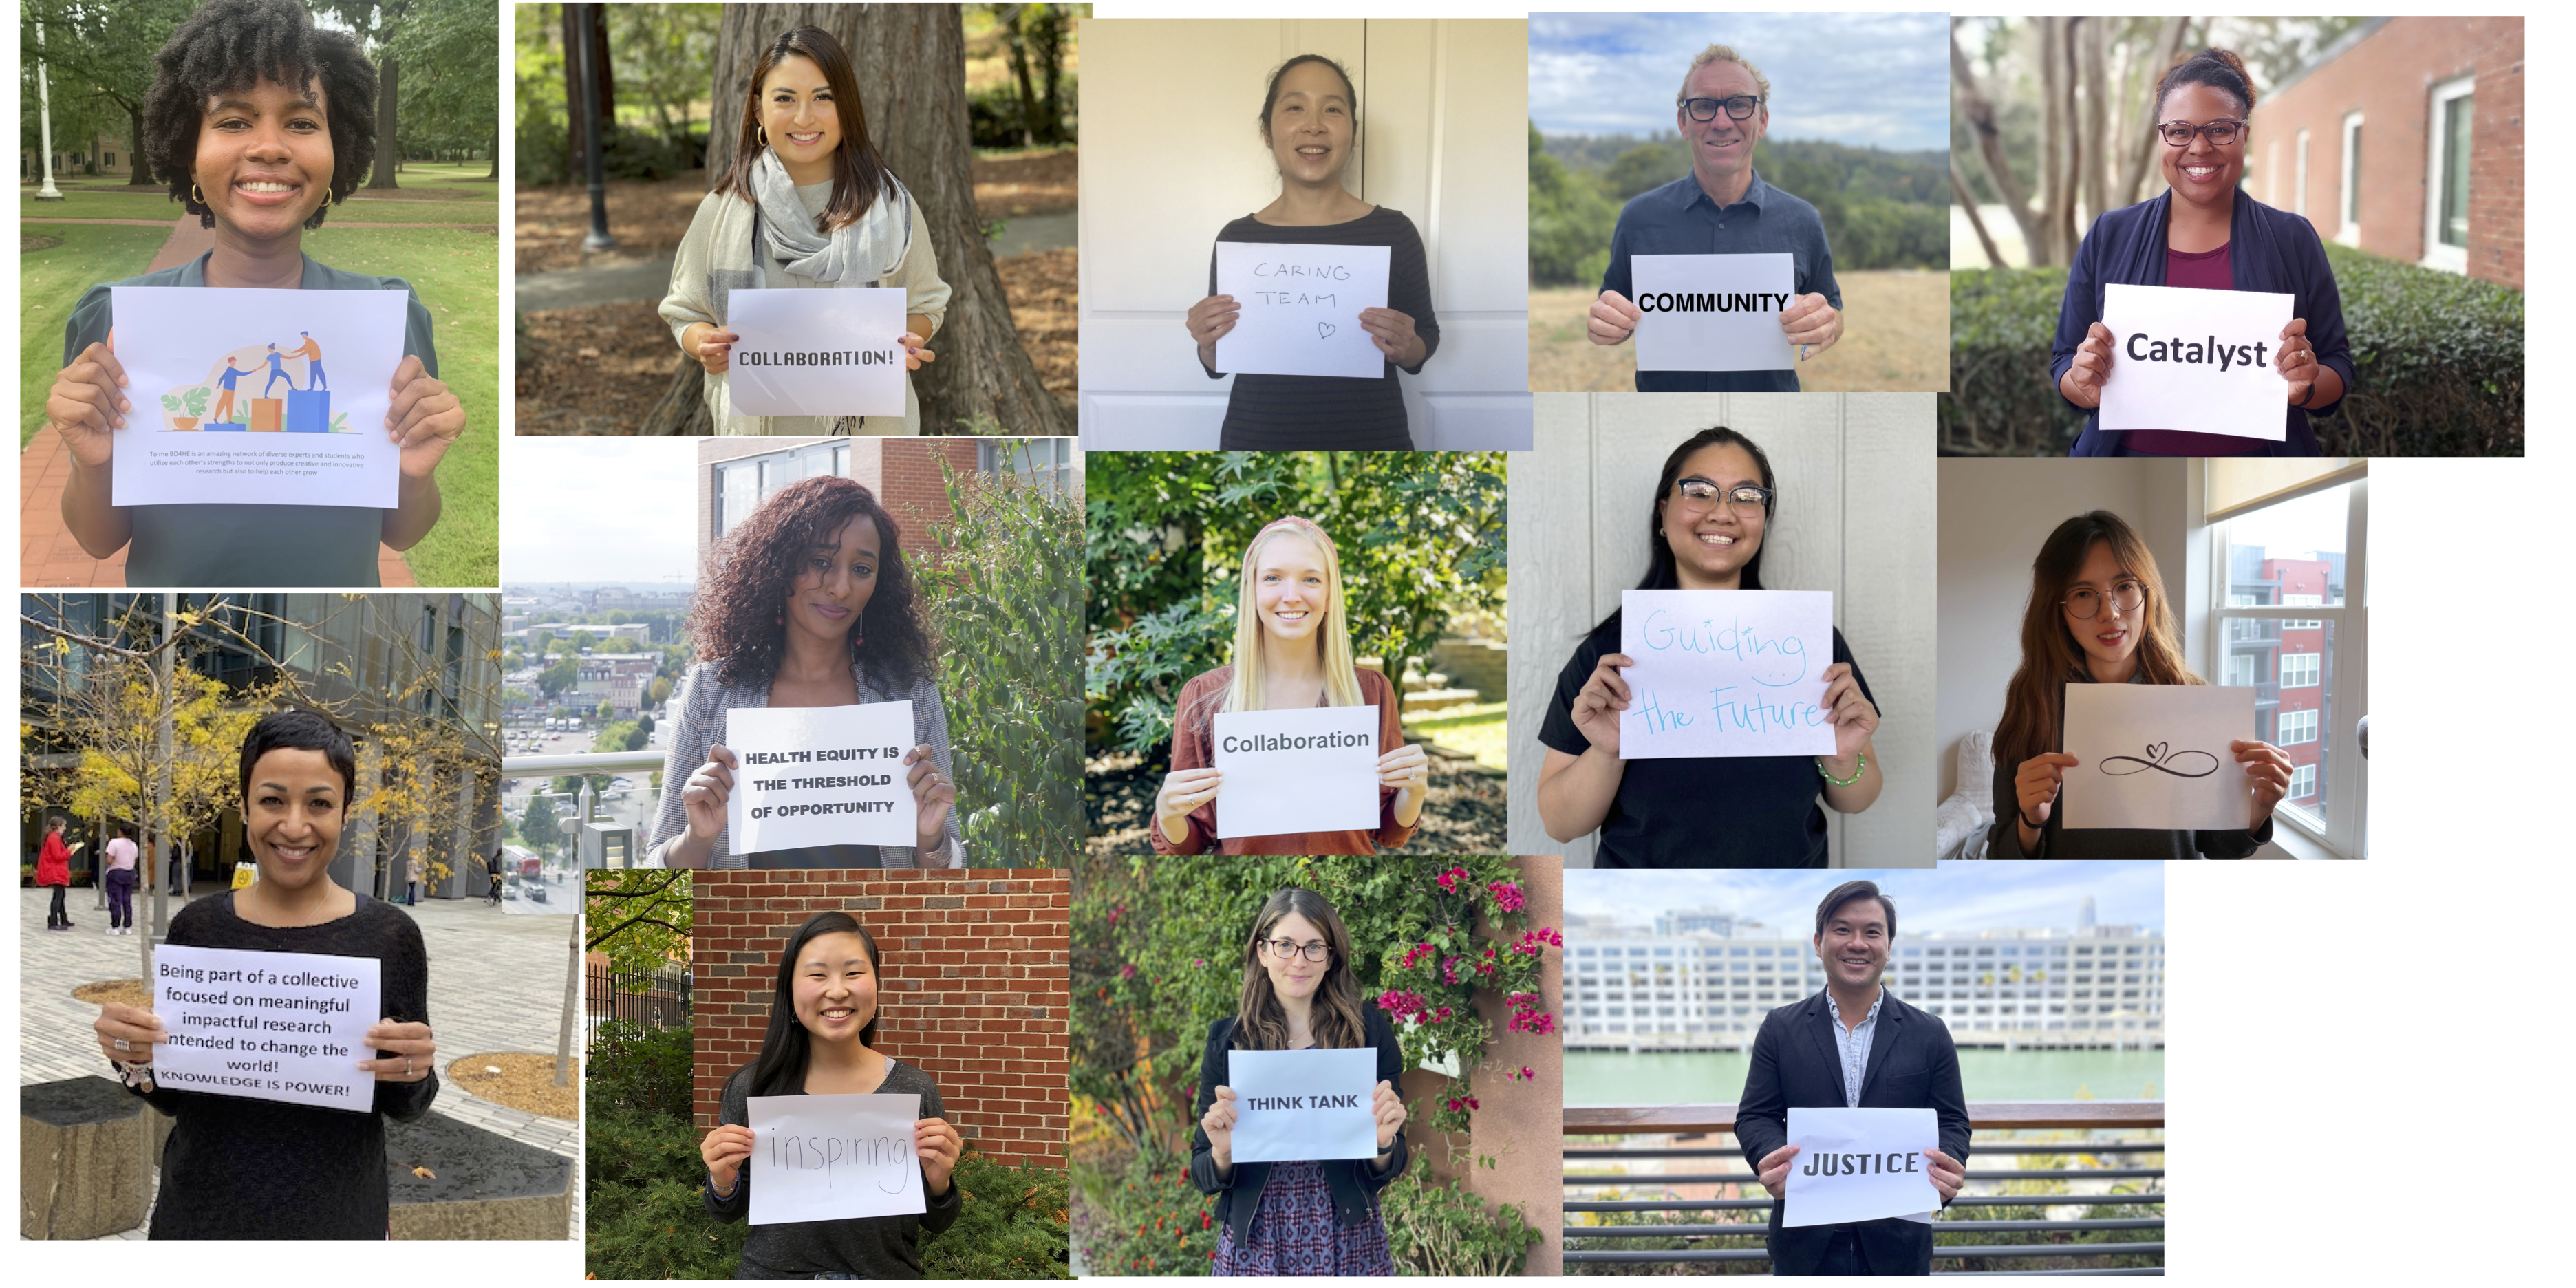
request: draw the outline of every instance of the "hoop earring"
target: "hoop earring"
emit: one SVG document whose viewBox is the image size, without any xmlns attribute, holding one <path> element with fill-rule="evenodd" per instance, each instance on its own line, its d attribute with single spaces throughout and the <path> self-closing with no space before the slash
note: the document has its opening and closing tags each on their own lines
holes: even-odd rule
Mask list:
<svg viewBox="0 0 2576 1288">
<path fill-rule="evenodd" d="M 191 198 L 197 204 L 202 205 L 206 204 L 198 184 L 192 180 L 191 189 Z"/>
<path fill-rule="evenodd" d="M 756 131 L 759 143 L 764 147 L 768 146 L 766 141 L 765 130 L 765 126 L 756 126 Z"/>
</svg>

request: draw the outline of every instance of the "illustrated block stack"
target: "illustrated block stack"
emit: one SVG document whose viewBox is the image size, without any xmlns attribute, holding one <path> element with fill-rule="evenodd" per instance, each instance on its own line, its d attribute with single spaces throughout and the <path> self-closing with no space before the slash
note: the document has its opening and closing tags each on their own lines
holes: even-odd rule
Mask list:
<svg viewBox="0 0 2576 1288">
<path fill-rule="evenodd" d="M 271 398 L 255 398 L 250 401 L 251 417 L 249 428 L 252 432 L 281 432 L 285 404 L 283 400 Z"/>
<path fill-rule="evenodd" d="M 330 395 L 328 390 L 291 390 L 286 399 L 285 430 L 292 433 L 328 433 L 330 424 Z"/>
</svg>

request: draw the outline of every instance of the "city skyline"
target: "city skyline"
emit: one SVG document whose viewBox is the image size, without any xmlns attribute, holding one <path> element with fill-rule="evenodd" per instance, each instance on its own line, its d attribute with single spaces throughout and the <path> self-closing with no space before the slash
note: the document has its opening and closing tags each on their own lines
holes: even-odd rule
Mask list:
<svg viewBox="0 0 2576 1288">
<path fill-rule="evenodd" d="M 1899 909 L 1899 935 L 2074 925 L 2085 897 L 2093 898 L 2097 925 L 2124 924 L 2161 932 L 2164 927 L 2164 865 L 2152 862 L 2024 862 L 2011 864 L 1945 863 L 1937 869 L 1806 871 L 1793 870 L 1569 871 L 1565 891 L 1568 912 L 1651 928 L 1656 912 L 1684 908 L 1717 907 L 1758 922 L 1779 935 L 1804 939 L 1811 935 L 1815 905 L 1827 891 L 1846 880 L 1874 880 Z"/>
</svg>

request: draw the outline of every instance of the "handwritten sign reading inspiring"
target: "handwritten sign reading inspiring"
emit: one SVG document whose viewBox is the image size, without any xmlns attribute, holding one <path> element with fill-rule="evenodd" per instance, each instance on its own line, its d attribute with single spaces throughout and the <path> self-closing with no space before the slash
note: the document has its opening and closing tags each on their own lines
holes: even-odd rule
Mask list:
<svg viewBox="0 0 2576 1288">
<path fill-rule="evenodd" d="M 2236 764 L 2230 742 L 2255 737 L 2254 688 L 2198 685 L 2067 684 L 2063 746 L 2080 764 L 2065 770 L 2060 800 L 2064 829 L 2114 828 L 2240 830 L 2249 827 L 2252 800 L 2246 772 Z"/>
<path fill-rule="evenodd" d="M 895 1094 L 748 1096 L 748 1123 L 755 1141 L 746 1174 L 754 1177 L 748 1222 L 754 1225 L 925 1213 L 926 1203 L 914 1133 L 921 1103 L 918 1093 Z"/>
<path fill-rule="evenodd" d="M 393 379 L 402 361 L 409 293 L 391 290 L 344 291 L 120 286 L 112 288 L 113 348 L 128 377 L 132 413 L 113 439 L 112 503 L 117 506 L 210 502 L 394 508 L 399 502 L 399 448 L 387 434 Z"/>
<path fill-rule="evenodd" d="M 1821 704 L 1827 686 L 1822 674 L 1833 662 L 1831 593 L 1810 591 L 1727 591 L 1629 590 L 1622 593 L 1621 651 L 1637 662 L 1622 674 L 1631 691 L 1631 705 L 1621 714 L 1620 749 L 1622 759 L 1715 756 L 1833 755 L 1834 733 Z"/>
<path fill-rule="evenodd" d="M 1213 766 L 1224 774 L 1215 803 L 1218 837 L 1229 838 L 1311 832 L 1376 829 L 1379 822 L 1378 746 L 1379 710 L 1372 705 L 1278 711 L 1217 713 L 1212 719 Z"/>
<path fill-rule="evenodd" d="M 744 415 L 904 416 L 906 359 L 899 338 L 905 332 L 907 292 L 894 288 L 736 289 L 728 292 L 727 328 L 740 337 L 729 355 L 729 399 L 735 411 Z"/>
<path fill-rule="evenodd" d="M 1217 293 L 1233 297 L 1240 311 L 1235 327 L 1216 342 L 1219 372 L 1380 378 L 1387 360 L 1360 325 L 1362 309 L 1387 307 L 1390 255 L 1389 247 L 1220 242 L 1216 244 Z"/>
<path fill-rule="evenodd" d="M 166 944 L 155 950 L 151 1006 L 170 1036 L 154 1055 L 155 1078 L 165 1088 L 367 1112 L 374 1107 L 375 1077 L 356 1065 L 377 1056 L 364 1037 L 380 1017 L 380 962 L 373 958 L 187 947 Z"/>
<path fill-rule="evenodd" d="M 2162 429 L 2220 433 L 2278 441 L 2285 438 L 2287 388 L 2275 364 L 2281 331 L 2290 323 L 2295 298 L 2288 294 L 2113 284 L 2107 286 L 2102 320 L 2115 341 L 2110 374 L 2103 387 L 2098 423 L 2103 430 Z"/>
<path fill-rule="evenodd" d="M 1232 1156 L 1237 1163 L 1373 1158 L 1378 1154 L 1373 1102 L 1378 1057 L 1373 1047 L 1288 1051 L 1229 1051 L 1227 1086 L 1237 1095 L 1237 1122 L 1233 1132 Z"/>
<path fill-rule="evenodd" d="M 1644 312 L 1634 337 L 1638 370 L 1725 371 L 1793 369 L 1795 355 L 1781 328 L 1780 315 L 1796 301 L 1794 256 L 1788 253 L 1632 255 L 1633 302 Z"/>
<path fill-rule="evenodd" d="M 1938 1149 L 1938 1125 L 1931 1108 L 1791 1108 L 1787 1112 L 1787 1143 L 1801 1148 L 1792 1160 L 1782 1221 L 1783 1226 L 1834 1224 L 1897 1217 L 1925 1220 L 1940 1207 L 1940 1195 L 1931 1180 L 1924 1151 Z"/>
<path fill-rule="evenodd" d="M 813 708 L 735 708 L 726 713 L 726 746 L 740 758 L 728 800 L 728 843 L 739 854 L 825 845 L 913 845 L 918 817 L 901 757 L 915 744 L 912 706 L 906 701 Z"/>
</svg>

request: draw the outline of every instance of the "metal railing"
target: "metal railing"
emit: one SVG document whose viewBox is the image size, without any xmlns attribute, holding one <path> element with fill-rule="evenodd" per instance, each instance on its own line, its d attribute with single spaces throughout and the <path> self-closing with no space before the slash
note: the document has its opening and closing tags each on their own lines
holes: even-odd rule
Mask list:
<svg viewBox="0 0 2576 1288">
<path fill-rule="evenodd" d="M 569 833 L 577 823 L 598 821 L 635 827 L 636 833 L 627 866 L 641 866 L 643 846 L 659 807 L 660 789 L 652 787 L 644 775 L 664 769 L 667 757 L 666 749 L 650 748 L 637 751 L 505 756 L 502 761 L 503 779 L 547 779 L 574 775 L 637 774 L 636 786 L 594 795 L 586 784 L 566 798 L 560 821 Z M 540 790 L 532 795 L 552 797 L 559 794 Z"/>
<path fill-rule="evenodd" d="M 688 1027 L 691 1022 L 694 982 L 689 972 L 682 970 L 630 973 L 593 968 L 586 970 L 585 1011 L 592 1025 L 612 1019 L 652 1027 Z"/>
<path fill-rule="evenodd" d="M 1965 1186 L 1933 1225 L 1935 1269 L 2022 1274 L 2072 1273 L 2162 1274 L 2164 1141 L 2140 1136 L 2163 1131 L 2163 1102 L 1971 1102 L 1972 1143 Z M 1564 1262 L 1570 1267 L 1598 1267 L 1702 1264 L 1717 1274 L 1769 1261 L 1762 1243 L 1772 1200 L 1760 1187 L 1732 1135 L 1736 1106 L 1723 1104 L 1655 1107 L 1569 1107 L 1562 1112 L 1565 1137 L 1668 1137 L 1673 1144 L 1566 1145 L 1564 1155 Z M 2053 1269 L 1995 1271 L 1990 1262 L 2152 1257 L 2155 1264 L 2076 1271 Z M 1708 1171 L 1612 1173 L 1598 1169 L 1612 1160 L 1663 1166 L 1663 1160 L 1710 1159 Z M 1710 1213 L 1712 1219 L 1699 1223 L 1643 1224 L 1647 1214 Z M 2071 1139 L 2007 1139 L 1993 1133 L 2083 1133 Z M 1988 1219 L 1994 1209 L 2036 1209 L 2035 1216 Z M 1618 1246 L 1624 1241 L 1652 1239 L 1664 1247 Z M 2055 1160 L 2053 1166 L 2021 1167 L 2022 1159 Z M 2067 1166 L 2112 1158 L 2120 1165 Z"/>
</svg>

